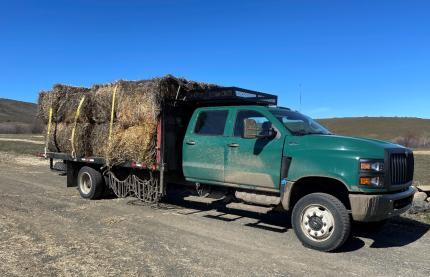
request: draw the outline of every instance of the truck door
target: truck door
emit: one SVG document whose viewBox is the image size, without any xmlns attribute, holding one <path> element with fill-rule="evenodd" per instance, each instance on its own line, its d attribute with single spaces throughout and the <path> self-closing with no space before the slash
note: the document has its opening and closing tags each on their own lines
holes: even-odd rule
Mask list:
<svg viewBox="0 0 430 277">
<path fill-rule="evenodd" d="M 279 189 L 280 177 L 280 172 L 282 156 L 283 144 L 281 133 L 277 130 L 277 135 L 271 138 L 243 138 L 244 119 L 252 119 L 256 121 L 260 133 L 267 133 L 274 126 L 270 120 L 260 112 L 253 110 L 241 110 L 237 111 L 232 134 L 226 146 L 226 154 L 227 156 L 225 170 L 225 182 L 230 183 L 249 186 L 265 187 Z"/>
<path fill-rule="evenodd" d="M 227 138 L 224 135 L 228 113 L 227 109 L 212 109 L 206 109 L 196 110 L 187 129 L 183 144 L 183 172 L 187 180 L 194 181 L 209 181 L 224 182 L 225 147 Z"/>
</svg>

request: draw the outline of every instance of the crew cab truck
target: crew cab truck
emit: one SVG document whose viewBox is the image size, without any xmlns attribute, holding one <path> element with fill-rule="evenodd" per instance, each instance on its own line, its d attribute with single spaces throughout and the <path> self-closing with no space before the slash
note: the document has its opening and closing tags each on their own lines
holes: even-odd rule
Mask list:
<svg viewBox="0 0 430 277">
<path fill-rule="evenodd" d="M 46 153 L 47 158 L 64 160 L 67 165 L 67 186 L 77 186 L 82 197 L 92 199 L 100 197 L 106 186 L 110 187 L 120 196 L 128 195 L 120 192 L 134 186 L 134 194 L 140 198 L 153 200 L 166 193 L 166 186 L 196 185 L 199 190 L 225 188 L 239 200 L 251 204 L 278 207 L 290 212 L 292 226 L 298 239 L 307 247 L 322 251 L 331 251 L 343 245 L 350 233 L 352 221 L 379 222 L 404 212 L 410 208 L 415 190 L 411 187 L 414 168 L 414 160 L 412 151 L 399 145 L 377 140 L 334 135 L 315 121 L 299 112 L 277 106 L 277 96 L 233 87 L 226 87 L 196 93 L 186 99 L 165 103 L 159 121 L 157 136 L 157 163 L 153 165 L 144 165 L 135 160 L 109 168 L 102 157 L 74 158 L 64 153 Z M 148 187 L 136 190 L 136 180 L 129 176 L 139 176 Z M 143 190 L 152 195 L 149 199 Z M 203 198 L 208 194 L 200 193 Z"/>
</svg>

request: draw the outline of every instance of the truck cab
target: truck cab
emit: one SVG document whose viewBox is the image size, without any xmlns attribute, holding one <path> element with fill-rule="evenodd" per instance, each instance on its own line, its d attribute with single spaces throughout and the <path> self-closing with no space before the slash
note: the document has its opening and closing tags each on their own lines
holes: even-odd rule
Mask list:
<svg viewBox="0 0 430 277">
<path fill-rule="evenodd" d="M 236 191 L 236 197 L 258 203 L 260 199 L 270 199 L 270 204 L 278 204 L 291 213 L 291 220 L 295 233 L 305 246 L 319 250 L 328 251 L 338 248 L 348 238 L 352 220 L 366 222 L 379 222 L 404 212 L 411 207 L 414 190 L 411 186 L 413 177 L 414 160 L 412 151 L 399 145 L 371 139 L 340 136 L 333 134 L 314 120 L 298 112 L 286 108 L 256 105 L 241 105 L 237 106 L 224 106 L 202 107 L 195 110 L 191 117 L 183 140 L 182 159 L 183 174 L 187 181 L 202 184 L 229 187 Z"/>
</svg>

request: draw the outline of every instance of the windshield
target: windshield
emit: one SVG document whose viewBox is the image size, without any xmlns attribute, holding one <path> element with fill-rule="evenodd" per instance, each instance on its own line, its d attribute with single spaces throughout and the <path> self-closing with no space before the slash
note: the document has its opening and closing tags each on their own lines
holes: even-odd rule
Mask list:
<svg viewBox="0 0 430 277">
<path fill-rule="evenodd" d="M 294 135 L 300 135 L 319 134 L 328 135 L 332 134 L 331 132 L 311 118 L 302 114 L 301 113 L 285 109 L 286 110 L 280 109 L 271 109 L 270 111 L 290 132 Z"/>
</svg>

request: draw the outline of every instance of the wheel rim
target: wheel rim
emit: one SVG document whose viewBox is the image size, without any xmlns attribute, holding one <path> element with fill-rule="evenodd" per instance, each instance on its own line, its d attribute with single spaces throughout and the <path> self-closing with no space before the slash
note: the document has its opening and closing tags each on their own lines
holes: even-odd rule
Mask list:
<svg viewBox="0 0 430 277">
<path fill-rule="evenodd" d="M 304 234 L 311 240 L 320 242 L 329 239 L 333 233 L 335 228 L 335 223 L 334 218 L 331 212 L 325 207 L 322 205 L 314 204 L 306 207 L 303 211 L 301 215 L 301 227 Z"/>
<path fill-rule="evenodd" d="M 85 194 L 89 194 L 91 190 L 92 186 L 92 181 L 91 177 L 88 173 L 84 172 L 81 176 L 79 186 L 80 184 L 80 190 Z"/>
</svg>

